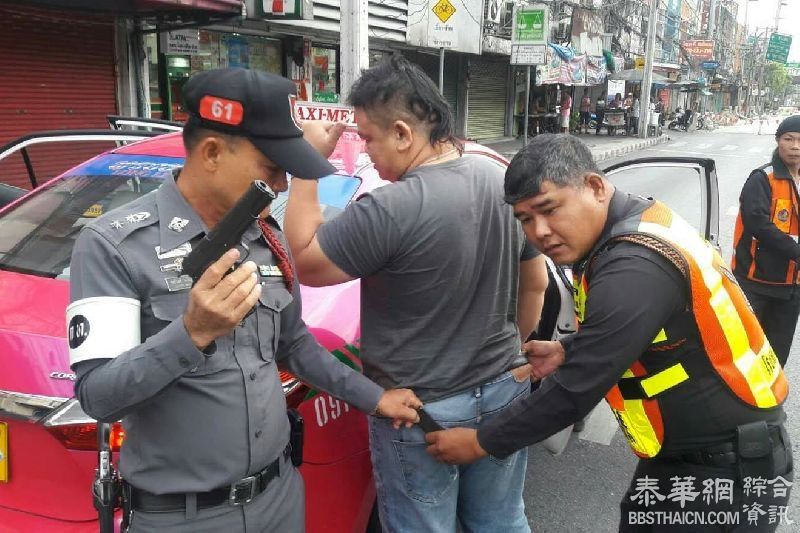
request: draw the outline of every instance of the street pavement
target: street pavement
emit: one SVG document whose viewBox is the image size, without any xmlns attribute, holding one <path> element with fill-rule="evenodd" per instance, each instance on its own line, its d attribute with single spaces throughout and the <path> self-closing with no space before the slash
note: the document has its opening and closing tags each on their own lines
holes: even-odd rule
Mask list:
<svg viewBox="0 0 800 533">
<path fill-rule="evenodd" d="M 530 450 L 525 491 L 526 510 L 532 530 L 536 533 L 603 533 L 616 531 L 619 519 L 619 502 L 630 481 L 636 461 L 605 402 L 601 402 L 588 419 L 584 432 L 573 434 L 566 450 L 559 456 L 553 456 L 540 445 L 533 445 Z M 604 168 L 618 162 L 640 157 L 660 157 L 683 156 L 711 158 L 716 162 L 719 191 L 719 210 L 720 242 L 725 260 L 730 258 L 739 192 L 750 170 L 768 162 L 775 146 L 774 133 L 777 124 L 774 119 L 770 123 L 762 125 L 762 135 L 758 135 L 758 124 L 742 124 L 713 131 L 668 132 L 669 139 L 662 143 L 600 164 Z M 682 213 L 699 215 L 698 200 L 699 184 L 687 181 L 688 173 L 666 169 L 641 174 L 641 183 L 627 184 L 662 199 Z M 785 404 L 788 420 L 787 426 L 792 439 L 795 459 L 800 461 L 800 395 L 793 389 Z M 800 488 L 793 491 L 788 518 L 795 523 L 780 525 L 778 533 L 800 532 Z M 791 387 L 800 387 L 800 344 L 797 333 L 786 371 Z"/>
</svg>

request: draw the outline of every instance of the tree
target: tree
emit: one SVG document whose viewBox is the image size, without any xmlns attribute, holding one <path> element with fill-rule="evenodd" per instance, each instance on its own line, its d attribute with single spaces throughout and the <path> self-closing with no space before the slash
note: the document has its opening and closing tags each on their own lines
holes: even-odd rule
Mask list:
<svg viewBox="0 0 800 533">
<path fill-rule="evenodd" d="M 771 97 L 778 97 L 782 101 L 785 91 L 790 84 L 792 80 L 786 71 L 785 65 L 780 63 L 771 62 L 766 65 L 764 72 L 764 82 L 766 86 L 770 88 L 770 93 Z"/>
</svg>

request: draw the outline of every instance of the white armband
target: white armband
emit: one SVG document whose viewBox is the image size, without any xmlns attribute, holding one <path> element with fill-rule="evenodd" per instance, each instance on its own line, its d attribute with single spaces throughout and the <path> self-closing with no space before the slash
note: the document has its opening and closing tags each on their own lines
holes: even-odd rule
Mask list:
<svg viewBox="0 0 800 533">
<path fill-rule="evenodd" d="M 70 351 L 70 365 L 84 360 L 113 358 L 141 343 L 140 318 L 141 303 L 137 299 L 118 297 L 91 297 L 74 302 L 68 306 L 66 311 L 67 335 Z"/>
</svg>

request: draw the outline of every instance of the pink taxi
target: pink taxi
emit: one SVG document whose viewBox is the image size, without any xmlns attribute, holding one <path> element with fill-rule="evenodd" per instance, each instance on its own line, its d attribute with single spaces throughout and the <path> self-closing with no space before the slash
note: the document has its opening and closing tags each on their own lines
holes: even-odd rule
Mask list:
<svg viewBox="0 0 800 533">
<path fill-rule="evenodd" d="M 0 202 L 0 532 L 14 531 L 97 532 L 97 511 L 92 507 L 91 488 L 97 462 L 97 426 L 74 399 L 74 375 L 70 370 L 64 318 L 69 295 L 69 263 L 73 244 L 82 227 L 95 218 L 157 188 L 171 170 L 182 165 L 184 152 L 180 134 L 174 132 L 109 150 L 61 174 L 29 193 L 4 186 Z M 310 389 L 287 373 L 281 376 L 288 405 L 297 407 L 307 421 L 302 472 L 307 488 L 307 527 L 309 532 L 350 532 L 379 531 L 365 417 L 342 401 Z M 328 288 L 303 288 L 303 317 L 320 343 L 344 363 L 359 369 L 359 285 L 356 281 Z M 346 132 L 331 160 L 341 171 L 320 181 L 320 197 L 326 219 L 335 216 L 360 194 L 383 185 L 353 132 Z M 132 141 L 152 133 L 92 132 L 53 132 L 30 136 L 0 149 L 0 159 L 21 151 L 35 188 L 34 169 L 25 151 L 45 141 Z M 281 222 L 286 201 L 285 193 L 273 203 L 273 214 Z M 478 145 L 468 145 L 468 150 L 503 161 L 497 154 Z M 114 426 L 111 437 L 117 449 L 125 440 L 119 424 Z"/>
</svg>

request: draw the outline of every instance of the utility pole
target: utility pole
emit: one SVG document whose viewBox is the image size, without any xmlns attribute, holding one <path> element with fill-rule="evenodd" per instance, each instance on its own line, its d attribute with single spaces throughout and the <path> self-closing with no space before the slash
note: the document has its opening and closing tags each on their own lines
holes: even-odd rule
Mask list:
<svg viewBox="0 0 800 533">
<path fill-rule="evenodd" d="M 716 6 L 716 0 L 710 0 L 709 11 L 708 23 L 707 32 L 707 37 L 710 39 L 714 39 L 715 30 Z"/>
<path fill-rule="evenodd" d="M 783 4 L 783 0 L 778 0 L 777 5 L 777 6 L 774 29 L 775 27 L 775 33 L 778 33 L 779 29 L 781 8 Z"/>
<path fill-rule="evenodd" d="M 339 90 L 341 103 L 346 102 L 353 84 L 361 76 L 361 71 L 369 67 L 368 42 L 368 0 L 341 0 L 340 42 L 341 54 L 341 86 Z"/>
<path fill-rule="evenodd" d="M 640 92 L 640 104 L 638 131 L 639 138 L 646 138 L 648 133 L 649 123 L 649 105 L 652 82 L 653 65 L 655 52 L 656 34 L 656 21 L 658 14 L 658 0 L 650 0 L 650 4 L 648 20 L 647 42 L 646 46 L 645 59 L 644 74 Z"/>
</svg>

